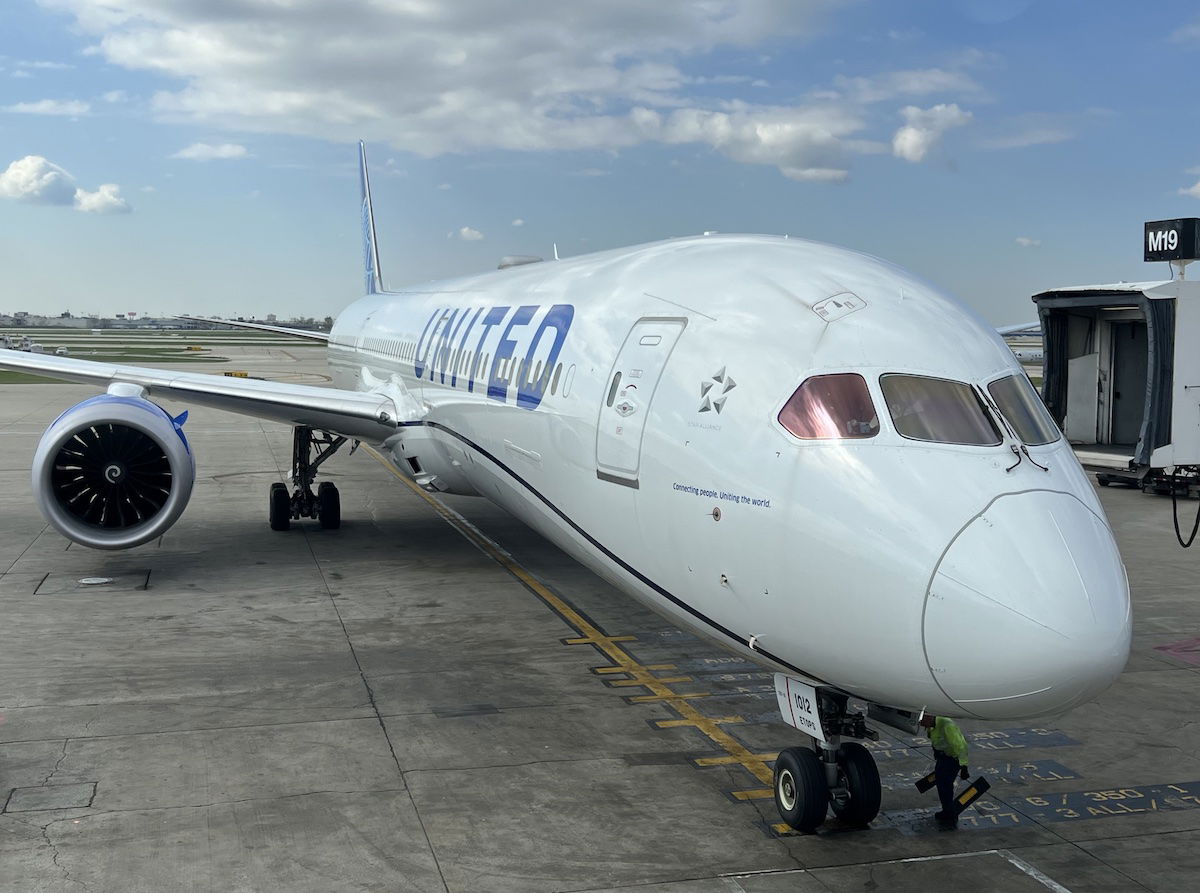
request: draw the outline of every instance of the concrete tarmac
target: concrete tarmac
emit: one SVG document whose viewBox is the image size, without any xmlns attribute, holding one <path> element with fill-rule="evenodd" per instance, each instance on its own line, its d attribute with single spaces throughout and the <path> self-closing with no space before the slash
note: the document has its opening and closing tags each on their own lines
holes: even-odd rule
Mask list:
<svg viewBox="0 0 1200 893">
<path fill-rule="evenodd" d="M 199 466 L 191 505 L 161 541 L 128 552 L 104 553 L 73 546 L 47 527 L 30 496 L 29 461 L 41 432 L 59 412 L 96 391 L 76 385 L 1 385 L 0 395 L 0 890 L 184 890 L 641 891 L 661 893 L 964 889 L 990 891 L 1186 890 L 1200 877 L 1200 554 L 1175 544 L 1168 500 L 1117 489 L 1100 490 L 1128 567 L 1136 614 L 1133 656 L 1121 680 L 1096 702 L 1032 728 L 967 723 L 973 770 L 993 786 L 953 833 L 936 828 L 934 794 L 919 795 L 911 783 L 931 768 L 927 743 L 886 731 L 873 749 L 885 784 L 884 811 L 867 831 L 827 824 L 816 836 L 781 832 L 769 792 L 770 764 L 779 750 L 804 740 L 777 720 L 770 674 L 676 629 L 598 579 L 518 522 L 483 500 L 447 497 L 438 504 L 407 486 L 365 449 L 325 466 L 342 492 L 343 527 L 331 533 L 305 521 L 280 534 L 267 527 L 267 489 L 289 469 L 291 432 L 282 426 L 194 407 L 186 427 Z M 307 377 L 322 372 L 322 350 L 288 342 L 284 351 L 246 345 L 233 362 L 253 375 Z"/>
</svg>

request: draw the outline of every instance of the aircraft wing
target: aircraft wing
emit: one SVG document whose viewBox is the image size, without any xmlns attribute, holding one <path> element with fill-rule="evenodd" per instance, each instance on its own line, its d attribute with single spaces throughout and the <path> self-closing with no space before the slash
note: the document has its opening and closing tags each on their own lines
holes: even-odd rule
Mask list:
<svg viewBox="0 0 1200 893">
<path fill-rule="evenodd" d="M 1029 323 L 997 327 L 996 331 L 1003 336 L 1013 335 L 1026 333 L 1033 334 L 1041 334 L 1041 325 L 1040 321 L 1035 321 Z"/>
<path fill-rule="evenodd" d="M 327 343 L 330 337 L 328 333 L 277 326 L 267 324 L 233 321 L 222 319 L 207 319 L 189 316 L 177 316 L 173 318 L 209 324 L 217 324 L 248 329 L 265 331 L 318 341 Z"/>
<path fill-rule="evenodd" d="M 13 370 L 106 388 L 118 382 L 138 385 L 153 395 L 299 426 L 308 426 L 360 439 L 379 441 L 393 434 L 400 423 L 417 419 L 424 413 L 419 403 L 399 381 L 380 381 L 376 390 L 365 392 L 221 376 L 209 374 L 110 364 L 67 357 L 0 350 L 0 369 Z"/>
</svg>

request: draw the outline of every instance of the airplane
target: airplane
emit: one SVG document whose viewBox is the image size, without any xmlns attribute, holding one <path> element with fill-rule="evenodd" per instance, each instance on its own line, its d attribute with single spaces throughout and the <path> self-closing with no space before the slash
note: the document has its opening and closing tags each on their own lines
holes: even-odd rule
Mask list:
<svg viewBox="0 0 1200 893">
<path fill-rule="evenodd" d="M 1022 336 L 1041 336 L 1041 322 L 1035 322 L 998 327 L 997 332 L 1005 338 L 1018 338 Z M 1019 362 L 1026 364 L 1041 363 L 1044 359 L 1044 349 L 1040 346 L 1018 345 L 1010 344 L 1010 348 Z"/>
<path fill-rule="evenodd" d="M 269 526 L 280 532 L 304 517 L 332 529 L 341 525 L 340 494 L 330 481 L 312 490 L 320 466 L 348 441 L 367 441 L 427 491 L 481 496 L 499 505 L 621 590 L 680 625 L 774 671 L 781 716 L 813 742 L 781 751 L 774 770 L 775 802 L 786 824 L 813 832 L 831 811 L 845 822 L 865 827 L 881 809 L 880 773 L 863 741 L 879 737 L 869 720 L 914 732 L 922 712 L 1003 722 L 1058 714 L 1097 697 L 1120 675 L 1130 650 L 1131 612 L 1127 578 L 1107 518 L 1084 471 L 1002 338 L 956 298 L 886 260 L 831 245 L 774 236 L 705 234 L 551 261 L 521 263 L 483 274 L 396 290 L 384 289 L 364 145 L 359 144 L 365 295 L 341 312 L 329 334 L 254 325 L 327 343 L 332 388 L 99 363 L 68 357 L 4 354 L 0 366 L 98 386 L 106 391 L 64 411 L 45 431 L 32 461 L 33 496 L 50 523 L 69 540 L 98 549 L 131 548 L 161 537 L 181 516 L 192 488 L 195 459 L 183 431 L 187 412 L 174 417 L 151 399 L 166 398 L 281 422 L 293 426 L 292 483 L 269 487 Z"/>
</svg>

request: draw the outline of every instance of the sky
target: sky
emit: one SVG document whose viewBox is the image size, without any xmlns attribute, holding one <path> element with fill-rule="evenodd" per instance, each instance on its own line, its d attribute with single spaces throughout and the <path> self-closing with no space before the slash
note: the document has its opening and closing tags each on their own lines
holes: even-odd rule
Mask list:
<svg viewBox="0 0 1200 893">
<path fill-rule="evenodd" d="M 362 281 L 356 141 L 367 140 L 384 279 L 390 288 L 487 270 L 506 254 L 571 255 L 706 231 L 777 233 L 829 242 L 885 257 L 947 288 L 997 326 L 1036 319 L 1030 294 L 1062 285 L 1169 278 L 1167 266 L 1141 262 L 1142 222 L 1200 214 L 1200 108 L 1193 85 L 1200 56 L 1200 9 L 1192 2 L 1127 3 L 1120 0 L 571 0 L 6 0 L 0 10 L 0 312 L 332 316 L 360 295 Z"/>
</svg>

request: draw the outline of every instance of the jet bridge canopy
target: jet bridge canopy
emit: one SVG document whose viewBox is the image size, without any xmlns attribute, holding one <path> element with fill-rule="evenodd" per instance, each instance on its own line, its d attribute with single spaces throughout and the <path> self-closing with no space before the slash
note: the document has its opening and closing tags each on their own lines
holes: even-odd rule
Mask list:
<svg viewBox="0 0 1200 893">
<path fill-rule="evenodd" d="M 1174 464 L 1172 423 L 1182 391 L 1176 388 L 1179 358 L 1176 348 L 1177 306 L 1182 299 L 1189 301 L 1189 316 L 1200 308 L 1200 284 L 1176 280 L 1164 282 L 1126 283 L 1053 289 L 1032 296 L 1038 306 L 1044 341 L 1043 401 L 1086 463 L 1129 469 Z"/>
</svg>

